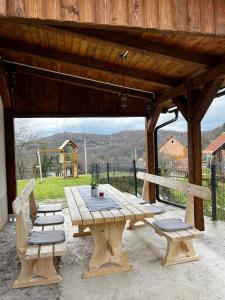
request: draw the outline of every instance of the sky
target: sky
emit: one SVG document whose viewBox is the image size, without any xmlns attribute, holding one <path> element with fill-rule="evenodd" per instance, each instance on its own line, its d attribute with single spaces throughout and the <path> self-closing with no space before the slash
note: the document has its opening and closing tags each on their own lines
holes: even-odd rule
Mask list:
<svg viewBox="0 0 225 300">
<path fill-rule="evenodd" d="M 27 123 L 30 128 L 32 128 L 33 133 L 39 136 L 46 136 L 54 134 L 60 132 L 68 131 L 73 132 L 92 133 L 99 134 L 111 134 L 125 130 L 144 130 L 144 118 L 137 118 L 131 117 L 133 118 L 41 118 L 25 119 L 23 122 Z M 225 122 L 225 96 L 223 96 L 214 100 L 207 113 L 202 121 L 202 130 L 210 130 L 220 126 Z M 167 130 L 186 131 L 186 122 L 179 112 L 179 117 L 176 122 L 164 128 Z M 159 120 L 158 124 L 170 119 L 174 116 L 170 114 L 162 114 Z"/>
</svg>

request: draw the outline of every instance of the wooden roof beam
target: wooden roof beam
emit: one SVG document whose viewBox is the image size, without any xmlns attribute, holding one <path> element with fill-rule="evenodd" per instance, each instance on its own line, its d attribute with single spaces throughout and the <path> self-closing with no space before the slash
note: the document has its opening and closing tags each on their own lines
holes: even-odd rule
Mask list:
<svg viewBox="0 0 225 300">
<path fill-rule="evenodd" d="M 3 105 L 5 107 L 10 107 L 12 106 L 12 102 L 11 95 L 10 93 L 5 71 L 6 73 L 4 64 L 0 61 L 0 95 L 2 99 Z"/>
<path fill-rule="evenodd" d="M 15 56 L 15 62 L 19 54 L 25 57 L 29 57 L 35 59 L 42 58 L 46 58 L 51 60 L 51 61 L 55 60 L 57 62 L 64 63 L 62 62 L 68 63 L 77 67 L 84 68 L 93 69 L 106 72 L 117 76 L 121 76 L 122 66 L 98 60 L 69 53 L 67 53 L 39 46 L 28 44 L 18 41 L 0 39 L 0 54 L 4 60 L 11 60 L 12 55 L 9 55 L 9 52 Z M 152 82 L 162 86 L 173 86 L 177 84 L 177 80 L 170 77 L 161 76 L 157 74 L 140 70 L 135 68 L 126 68 L 124 72 L 126 77 L 134 80 L 138 80 L 149 83 Z"/>
<path fill-rule="evenodd" d="M 208 109 L 216 95 L 218 91 L 221 87 L 223 83 L 224 80 L 222 79 L 216 79 L 214 80 L 209 82 L 205 84 L 205 85 L 202 89 L 196 103 L 194 104 L 195 118 L 196 121 L 201 121 L 205 115 Z"/>
<path fill-rule="evenodd" d="M 199 88 L 200 87 L 206 84 L 206 83 L 215 79 L 221 78 L 225 79 L 225 62 L 223 62 L 211 68 L 205 72 L 198 75 L 185 81 L 181 84 L 174 88 L 170 88 L 165 91 L 166 92 L 156 97 L 156 101 L 157 105 L 160 105 L 169 100 L 167 99 L 172 99 L 176 97 L 181 95 L 185 95 L 189 89 Z"/>
<path fill-rule="evenodd" d="M 71 75 L 60 74 L 60 73 L 37 68 L 15 63 L 5 62 L 6 67 L 10 72 L 21 73 L 27 75 L 33 76 L 56 81 L 70 84 L 83 87 L 88 88 L 119 94 L 124 90 L 122 86 L 110 84 L 98 81 L 92 80 Z M 150 92 L 128 88 L 126 88 L 126 94 L 137 98 L 146 99 L 151 99 L 154 95 Z"/>
<path fill-rule="evenodd" d="M 76 27 L 68 27 L 64 25 L 50 25 L 46 27 L 51 27 L 56 28 L 63 31 L 67 34 L 72 34 L 73 37 L 95 43 L 102 44 L 109 47 L 118 48 L 122 50 L 126 50 L 138 53 L 139 54 L 149 56 L 160 55 L 164 58 L 168 58 L 185 63 L 193 63 L 199 66 L 203 67 L 215 64 L 215 58 L 207 55 L 201 54 L 188 50 L 180 49 L 176 46 L 163 45 L 163 44 L 140 38 L 127 34 L 123 32 L 116 32 L 112 30 L 94 29 L 90 28 Z"/>
<path fill-rule="evenodd" d="M 30 19 L 15 19 L 14 17 L 13 22 L 16 23 L 28 25 L 34 25 L 42 29 L 66 34 L 74 38 L 83 40 L 111 47 L 134 52 L 151 57 L 155 55 L 160 55 L 164 58 L 174 59 L 175 62 L 193 63 L 201 67 L 211 66 L 215 64 L 215 58 L 209 55 L 201 54 L 185 49 L 178 48 L 177 46 L 164 45 L 147 39 L 138 38 L 128 33 L 131 32 L 144 32 L 143 27 L 142 29 L 125 27 L 119 29 L 111 28 L 107 29 L 106 27 L 102 28 L 97 25 L 90 24 L 68 23 L 67 24 L 51 20 L 51 21 L 32 19 L 32 23 Z"/>
</svg>

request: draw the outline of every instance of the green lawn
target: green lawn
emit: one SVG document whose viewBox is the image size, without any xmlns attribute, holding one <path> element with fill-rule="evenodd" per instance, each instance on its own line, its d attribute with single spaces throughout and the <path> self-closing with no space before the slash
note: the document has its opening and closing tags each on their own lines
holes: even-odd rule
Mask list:
<svg viewBox="0 0 225 300">
<path fill-rule="evenodd" d="M 92 175 L 81 175 L 77 178 L 69 178 L 65 179 L 57 177 L 51 177 L 43 178 L 43 180 L 41 184 L 40 179 L 36 179 L 35 182 L 35 190 L 34 188 L 35 197 L 37 200 L 48 199 L 52 199 L 65 198 L 64 189 L 64 187 L 69 186 L 82 185 L 86 185 L 90 184 L 91 176 Z M 29 181 L 30 180 L 18 180 L 17 183 L 17 193 L 19 194 L 23 189 Z"/>
</svg>

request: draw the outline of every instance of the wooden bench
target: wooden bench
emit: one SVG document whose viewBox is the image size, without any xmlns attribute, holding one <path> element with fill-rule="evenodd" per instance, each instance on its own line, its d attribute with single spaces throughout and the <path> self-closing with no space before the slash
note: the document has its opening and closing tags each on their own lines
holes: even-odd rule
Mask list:
<svg viewBox="0 0 225 300">
<path fill-rule="evenodd" d="M 27 201 L 29 198 L 29 212 L 31 221 L 33 224 L 37 216 L 53 215 L 55 214 L 59 215 L 63 215 L 63 214 L 62 210 L 54 213 L 48 212 L 38 212 L 39 207 L 46 206 L 44 207 L 52 206 L 52 204 L 38 205 L 35 200 L 34 193 L 34 186 L 35 184 L 33 178 L 26 186 L 22 192 L 23 196 L 23 201 L 22 205 L 28 202 Z"/>
<path fill-rule="evenodd" d="M 193 229 L 182 230 L 170 232 L 162 230 L 155 225 L 154 221 L 169 218 L 164 214 L 156 215 L 152 218 L 145 218 L 144 220 L 145 224 L 151 226 L 159 235 L 164 236 L 167 240 L 167 251 L 162 263 L 165 266 L 191 261 L 198 260 L 200 256 L 196 256 L 195 251 L 193 245 L 193 239 L 203 237 L 203 232 L 200 231 L 194 228 L 194 197 L 198 197 L 204 199 L 211 199 L 211 194 L 209 189 L 205 187 L 195 185 L 170 178 L 165 178 L 160 176 L 139 172 L 137 173 L 137 178 L 141 179 L 147 182 L 151 182 L 162 186 L 184 192 L 187 194 L 187 201 L 185 217 L 185 223 L 193 225 Z M 134 223 L 130 224 L 130 229 L 135 228 Z"/>
<path fill-rule="evenodd" d="M 54 257 L 64 256 L 67 252 L 67 247 L 66 242 L 61 243 L 57 244 L 35 245 L 28 245 L 28 232 L 27 225 L 24 219 L 24 215 L 22 209 L 23 205 L 33 192 L 33 184 L 31 181 L 25 188 L 21 194 L 14 200 L 13 205 L 13 211 L 16 217 L 16 231 L 17 249 L 17 253 L 21 263 L 21 270 L 20 274 L 14 283 L 12 288 L 18 288 L 49 284 L 58 283 L 62 281 L 61 276 L 57 274 L 54 264 Z M 64 230 L 64 225 L 39 226 L 33 226 L 32 231 L 62 230 Z M 54 213 L 47 213 L 48 216 Z"/>
</svg>

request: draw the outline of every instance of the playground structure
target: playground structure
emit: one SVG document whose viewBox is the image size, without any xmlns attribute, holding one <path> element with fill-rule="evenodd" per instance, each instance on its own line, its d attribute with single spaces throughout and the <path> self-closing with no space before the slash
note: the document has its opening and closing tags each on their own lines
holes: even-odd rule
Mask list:
<svg viewBox="0 0 225 300">
<path fill-rule="evenodd" d="M 39 172 L 39 175 L 42 182 L 43 175 L 42 168 L 42 159 L 41 154 L 44 153 L 58 153 L 59 155 L 59 169 L 58 176 L 65 178 L 72 177 L 77 177 L 79 176 L 78 171 L 78 155 L 77 150 L 78 146 L 71 140 L 65 140 L 62 144 L 62 145 L 57 148 L 42 148 L 38 149 L 37 154 L 36 176 L 37 177 Z"/>
</svg>

